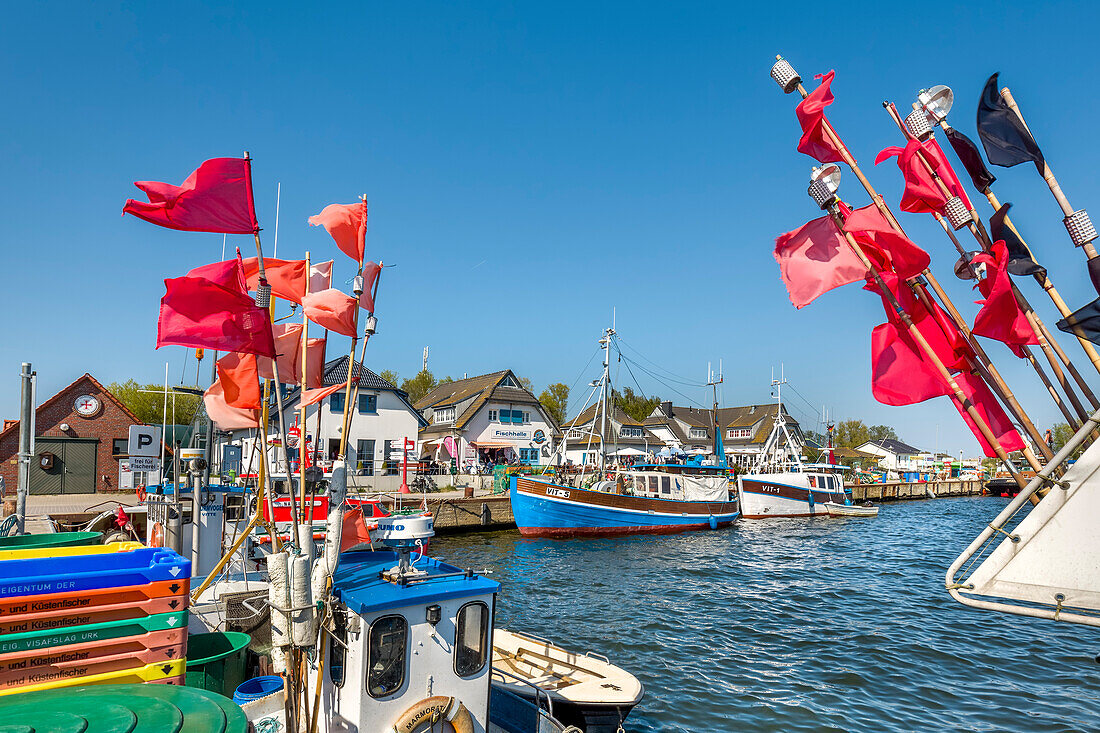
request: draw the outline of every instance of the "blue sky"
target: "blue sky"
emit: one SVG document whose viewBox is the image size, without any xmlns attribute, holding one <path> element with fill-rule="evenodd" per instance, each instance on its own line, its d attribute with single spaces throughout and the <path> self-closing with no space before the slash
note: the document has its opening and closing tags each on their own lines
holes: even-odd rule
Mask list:
<svg viewBox="0 0 1100 733">
<path fill-rule="evenodd" d="M 973 137 L 977 98 L 988 73 L 1001 70 L 1075 207 L 1091 206 L 1097 154 L 1093 143 L 1096 5 L 1060 3 L 976 4 L 917 13 L 910 4 L 462 3 L 233 4 L 192 2 L 185 5 L 80 3 L 11 5 L 0 33 L 4 83 L 0 225 L 7 324 L 0 351 L 0 415 L 17 414 L 19 362 L 34 362 L 43 398 L 87 370 L 102 381 L 163 379 L 165 360 L 176 384 L 184 373 L 183 348 L 153 349 L 161 280 L 220 257 L 222 236 L 166 231 L 119 213 L 135 179 L 181 182 L 202 159 L 252 152 L 258 214 L 268 255 L 273 251 L 276 184 L 282 182 L 279 255 L 337 258 L 337 281 L 350 281 L 353 265 L 306 218 L 330 203 L 370 196 L 368 256 L 387 262 L 378 300 L 379 332 L 368 349 L 368 367 L 412 375 L 429 345 L 433 372 L 457 376 L 510 368 L 536 383 L 576 382 L 614 308 L 623 340 L 684 381 L 704 382 L 707 361 L 725 364 L 724 405 L 768 401 L 771 369 L 782 365 L 798 393 L 787 404 L 809 426 L 824 404 L 837 416 L 894 425 L 903 438 L 923 448 L 975 451 L 976 444 L 946 399 L 902 409 L 878 405 L 869 389 L 869 331 L 883 319 L 878 299 L 850 285 L 797 312 L 789 305 L 771 255 L 774 237 L 818 214 L 805 192 L 810 159 L 796 152 L 795 98 L 782 95 L 767 74 L 775 53 L 785 54 L 806 78 L 836 68 L 831 119 L 880 192 L 895 205 L 902 186 L 895 165 L 872 166 L 876 151 L 902 140 L 879 103 L 888 98 L 907 110 L 918 88 L 946 82 L 957 91 L 952 123 Z M 1060 221 L 1062 215 L 1033 168 L 997 169 L 997 191 L 1068 301 L 1076 308 L 1095 296 Z M 967 286 L 950 277 L 951 246 L 931 218 L 901 215 L 909 234 L 933 254 L 933 269 L 969 318 L 977 311 Z M 988 348 L 1038 425 L 1060 419 L 1035 376 L 998 344 Z M 1021 285 L 1050 325 L 1057 316 L 1036 285 Z M 635 371 L 646 391 L 684 401 L 667 387 Z M 841 190 L 853 204 L 868 202 L 850 174 Z M 1084 373 L 1096 376 L 1077 345 L 1062 339 Z M 703 388 L 673 385 L 699 403 L 708 401 Z M 333 338 L 329 354 L 346 353 L 346 343 Z M 251 238 L 228 238 L 248 255 Z M 595 376 L 595 359 L 580 384 Z"/>
</svg>

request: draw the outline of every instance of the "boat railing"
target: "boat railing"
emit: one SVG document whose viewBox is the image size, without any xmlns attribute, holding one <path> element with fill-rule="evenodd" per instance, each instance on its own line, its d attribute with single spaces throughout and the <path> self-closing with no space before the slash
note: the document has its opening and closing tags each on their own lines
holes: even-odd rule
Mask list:
<svg viewBox="0 0 1100 733">
<path fill-rule="evenodd" d="M 491 675 L 498 675 L 502 682 L 508 682 L 509 680 L 520 683 L 529 687 L 534 690 L 535 696 L 535 707 L 544 710 L 553 718 L 553 713 L 552 700 L 548 693 L 529 681 L 515 674 L 500 668 L 493 666 L 491 670 Z M 545 707 L 540 703 L 545 698 Z"/>
<path fill-rule="evenodd" d="M 609 658 L 602 654 L 592 651 L 588 651 L 584 653 L 585 658 L 586 657 L 594 658 L 602 661 L 609 665 L 611 664 Z"/>
</svg>

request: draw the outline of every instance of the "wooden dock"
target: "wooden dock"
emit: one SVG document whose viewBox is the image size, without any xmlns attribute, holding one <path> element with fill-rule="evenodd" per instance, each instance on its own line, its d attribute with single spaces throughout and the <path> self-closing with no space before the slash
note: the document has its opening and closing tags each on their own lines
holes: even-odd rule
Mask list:
<svg viewBox="0 0 1100 733">
<path fill-rule="evenodd" d="M 938 498 L 981 495 L 984 481 L 979 480 L 960 480 L 956 479 L 930 482 L 893 482 L 856 485 L 852 487 L 853 500 L 858 502 L 867 501 L 887 501 L 910 500 L 933 498 L 930 493 Z"/>
</svg>

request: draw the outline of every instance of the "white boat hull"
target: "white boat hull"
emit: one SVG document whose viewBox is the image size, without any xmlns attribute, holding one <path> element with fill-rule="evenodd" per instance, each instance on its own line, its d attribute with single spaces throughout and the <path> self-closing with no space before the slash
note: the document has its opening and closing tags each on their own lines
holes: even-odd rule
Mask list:
<svg viewBox="0 0 1100 733">
<path fill-rule="evenodd" d="M 776 517 L 798 517 L 829 516 L 829 512 L 825 505 L 830 502 L 841 504 L 847 500 L 844 490 L 828 490 L 809 487 L 805 476 L 798 474 L 759 474 L 740 477 L 737 482 L 743 517 L 747 519 L 762 519 Z"/>
</svg>

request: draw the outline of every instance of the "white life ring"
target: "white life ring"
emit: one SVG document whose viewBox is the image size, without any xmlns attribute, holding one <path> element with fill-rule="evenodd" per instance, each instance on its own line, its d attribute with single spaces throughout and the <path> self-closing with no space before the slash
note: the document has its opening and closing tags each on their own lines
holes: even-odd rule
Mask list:
<svg viewBox="0 0 1100 733">
<path fill-rule="evenodd" d="M 388 733 L 414 733 L 424 724 L 433 724 L 442 720 L 448 721 L 456 733 L 473 733 L 474 730 L 470 713 L 456 697 L 432 696 L 419 701 L 404 712 L 397 720 Z"/>
</svg>

